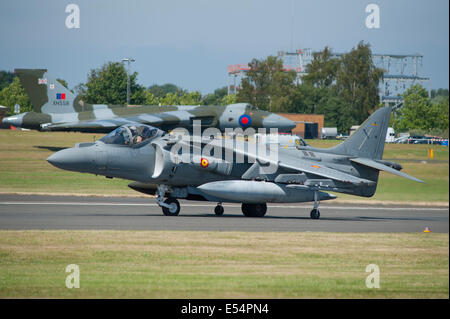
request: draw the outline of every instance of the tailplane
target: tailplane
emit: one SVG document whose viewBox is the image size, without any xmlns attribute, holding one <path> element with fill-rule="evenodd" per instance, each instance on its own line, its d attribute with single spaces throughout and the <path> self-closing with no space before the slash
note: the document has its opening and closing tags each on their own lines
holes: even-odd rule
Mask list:
<svg viewBox="0 0 450 319">
<path fill-rule="evenodd" d="M 56 79 L 49 75 L 46 69 L 15 69 L 14 73 L 18 76 L 25 91 L 29 97 L 33 107 L 33 111 L 37 113 L 69 113 L 82 111 L 83 107 L 82 102 L 80 98 L 75 96 L 72 92 L 59 83 Z"/>
</svg>

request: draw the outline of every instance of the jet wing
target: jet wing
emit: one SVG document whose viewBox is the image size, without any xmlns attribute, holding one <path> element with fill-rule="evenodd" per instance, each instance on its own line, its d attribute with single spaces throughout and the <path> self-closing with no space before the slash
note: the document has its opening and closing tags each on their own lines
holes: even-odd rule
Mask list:
<svg viewBox="0 0 450 319">
<path fill-rule="evenodd" d="M 157 115 L 142 114 L 137 116 L 135 115 L 128 117 L 116 117 L 108 119 L 88 120 L 85 121 L 69 122 L 53 124 L 46 124 L 41 126 L 43 131 L 70 131 L 93 132 L 102 132 L 107 133 L 116 128 L 122 125 L 127 124 L 135 123 L 152 125 L 153 126 L 160 126 L 164 122 L 163 118 Z"/>
<path fill-rule="evenodd" d="M 315 164 L 314 162 L 298 160 L 298 158 L 294 163 L 289 161 L 285 161 L 281 160 L 278 165 L 283 168 L 287 169 L 301 172 L 318 176 L 329 179 L 346 183 L 359 184 L 375 185 L 376 183 L 372 181 L 365 179 L 359 178 L 354 176 L 325 166 L 321 164 Z"/>
<path fill-rule="evenodd" d="M 421 180 L 407 174 L 399 171 L 393 168 L 373 160 L 365 158 L 352 158 L 351 161 L 362 165 L 376 169 L 382 171 L 388 172 L 395 175 L 410 179 L 417 182 L 423 183 L 425 182 Z"/>
<path fill-rule="evenodd" d="M 70 131 L 93 132 L 97 132 L 108 133 L 112 130 L 122 125 L 134 123 L 148 125 L 158 127 L 164 130 L 169 130 L 178 127 L 185 127 L 190 126 L 193 120 L 201 120 L 207 126 L 213 125 L 215 119 L 213 114 L 203 114 L 199 116 L 196 116 L 186 111 L 168 111 L 164 112 L 151 114 L 147 113 L 134 114 L 130 116 L 120 116 L 107 118 L 87 120 L 72 122 L 60 122 L 53 124 L 50 123 L 41 125 L 41 129 L 47 131 Z"/>
<path fill-rule="evenodd" d="M 360 184 L 365 184 L 371 186 L 376 184 L 375 182 L 365 179 L 359 178 L 349 174 L 327 167 L 317 162 L 303 160 L 299 160 L 299 158 L 280 151 L 278 153 L 278 158 L 272 158 L 266 155 L 260 155 L 253 152 L 248 152 L 249 146 L 248 148 L 249 143 L 245 142 L 242 148 L 237 147 L 231 148 L 228 146 L 224 146 L 220 140 L 216 140 L 209 143 L 211 146 L 216 145 L 223 148 L 225 151 L 231 151 L 242 156 L 246 156 L 259 162 L 265 165 L 268 164 L 284 168 L 288 170 L 310 174 L 324 178 L 345 183 Z"/>
<path fill-rule="evenodd" d="M 125 124 L 136 123 L 136 122 L 125 120 L 126 119 L 114 118 L 116 119 L 104 120 L 83 121 L 79 122 L 72 122 L 57 124 L 53 124 L 41 125 L 42 130 L 47 131 L 70 131 L 93 132 L 109 132 L 114 129 L 120 126 Z"/>
</svg>

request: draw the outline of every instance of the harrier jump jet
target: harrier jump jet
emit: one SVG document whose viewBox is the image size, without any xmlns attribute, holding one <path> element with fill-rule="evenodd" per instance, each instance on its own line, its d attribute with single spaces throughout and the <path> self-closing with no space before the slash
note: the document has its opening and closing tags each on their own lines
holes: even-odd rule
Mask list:
<svg viewBox="0 0 450 319">
<path fill-rule="evenodd" d="M 320 218 L 319 201 L 337 198 L 326 191 L 369 197 L 375 194 L 380 170 L 418 182 L 422 181 L 400 171 L 402 166 L 382 159 L 391 109 L 386 107 L 375 111 L 353 135 L 339 145 L 325 149 L 302 145 L 292 148 L 277 147 L 274 154 L 267 155 L 268 144 L 258 143 L 235 139 L 212 139 L 204 138 L 196 145 L 195 139 L 184 141 L 151 126 L 128 124 L 120 127 L 94 143 L 81 143 L 72 148 L 62 150 L 50 156 L 48 162 L 61 169 L 132 180 L 131 188 L 144 193 L 157 195 L 156 200 L 165 215 L 171 216 L 178 215 L 180 211 L 179 199 L 212 201 L 218 203 L 214 211 L 216 215 L 222 215 L 224 211 L 222 202 L 242 203 L 242 213 L 249 217 L 263 217 L 267 209 L 266 203 L 315 202 L 309 217 L 316 219 Z"/>
</svg>

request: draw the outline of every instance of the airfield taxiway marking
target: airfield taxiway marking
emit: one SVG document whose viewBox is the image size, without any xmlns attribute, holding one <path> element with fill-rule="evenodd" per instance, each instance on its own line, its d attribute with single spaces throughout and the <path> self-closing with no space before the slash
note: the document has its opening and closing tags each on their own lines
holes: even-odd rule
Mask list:
<svg viewBox="0 0 450 319">
<path fill-rule="evenodd" d="M 93 203 L 69 202 L 31 202 L 27 201 L 23 202 L 19 201 L 8 201 L 4 202 L 0 202 L 0 205 L 39 205 L 43 206 L 50 205 L 77 206 L 135 206 L 154 207 L 158 207 L 158 204 L 154 203 L 117 203 L 97 202 Z M 424 208 L 414 207 L 383 207 L 361 206 L 347 206 L 343 207 L 339 206 L 330 206 L 324 205 L 320 207 L 323 209 L 344 210 L 355 209 L 380 210 L 384 210 L 388 209 L 392 211 L 448 211 L 450 208 L 422 207 Z M 268 208 L 307 208 L 310 206 L 306 206 L 282 205 L 268 205 Z M 210 204 L 189 204 L 183 203 L 182 207 L 210 207 L 214 204 L 213 202 Z M 238 208 L 241 205 L 225 204 L 224 203 L 223 207 L 234 207 Z"/>
</svg>

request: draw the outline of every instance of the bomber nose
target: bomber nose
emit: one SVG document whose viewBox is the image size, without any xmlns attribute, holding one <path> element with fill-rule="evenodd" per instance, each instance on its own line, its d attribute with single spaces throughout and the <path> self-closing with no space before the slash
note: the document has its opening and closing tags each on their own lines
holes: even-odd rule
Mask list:
<svg viewBox="0 0 450 319">
<path fill-rule="evenodd" d="M 16 115 L 14 116 L 6 117 L 2 119 L 2 123 L 4 124 L 11 125 L 18 127 L 20 127 L 22 124 L 22 119 L 23 115 Z"/>
<path fill-rule="evenodd" d="M 277 128 L 282 132 L 288 132 L 292 130 L 292 129 L 296 127 L 296 123 L 293 121 L 282 116 L 276 114 L 272 114 L 267 117 L 267 118 L 263 120 L 263 126 L 267 128 Z"/>
<path fill-rule="evenodd" d="M 91 152 L 86 151 L 86 149 L 80 148 L 69 148 L 57 152 L 48 157 L 47 161 L 54 166 L 61 169 L 80 172 L 89 172 L 93 170 L 94 166 L 94 160 Z"/>
</svg>

